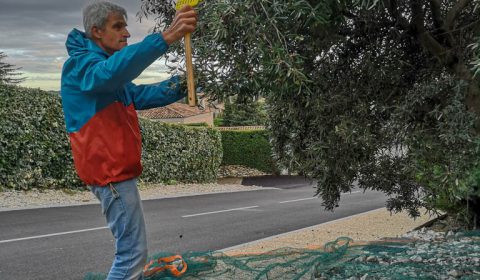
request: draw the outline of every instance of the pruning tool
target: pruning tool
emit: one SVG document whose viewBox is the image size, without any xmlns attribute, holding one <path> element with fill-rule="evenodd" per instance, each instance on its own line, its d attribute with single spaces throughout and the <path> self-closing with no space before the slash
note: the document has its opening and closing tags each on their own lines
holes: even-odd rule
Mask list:
<svg viewBox="0 0 480 280">
<path fill-rule="evenodd" d="M 188 102 L 189 106 L 194 107 L 197 105 L 197 101 L 195 88 L 194 77 L 192 58 L 191 33 L 187 33 L 184 38 L 185 46 L 186 64 L 187 76 Z M 198 5 L 202 0 L 178 0 L 175 7 L 176 11 L 180 10 L 183 6 L 188 5 L 194 7 Z"/>
</svg>

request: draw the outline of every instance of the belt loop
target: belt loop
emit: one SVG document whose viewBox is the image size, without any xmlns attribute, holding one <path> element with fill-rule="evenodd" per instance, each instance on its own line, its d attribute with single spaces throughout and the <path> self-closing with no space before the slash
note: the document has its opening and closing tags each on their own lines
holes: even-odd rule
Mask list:
<svg viewBox="0 0 480 280">
<path fill-rule="evenodd" d="M 112 193 L 115 199 L 120 197 L 120 196 L 118 192 L 115 188 L 112 183 L 109 183 L 109 186 Z"/>
</svg>

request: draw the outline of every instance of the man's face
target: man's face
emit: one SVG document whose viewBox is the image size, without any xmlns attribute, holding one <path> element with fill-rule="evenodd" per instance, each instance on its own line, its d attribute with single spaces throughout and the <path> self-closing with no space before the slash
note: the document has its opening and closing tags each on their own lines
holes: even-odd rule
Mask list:
<svg viewBox="0 0 480 280">
<path fill-rule="evenodd" d="M 104 28 L 101 29 L 96 27 L 92 28 L 92 36 L 95 42 L 104 50 L 111 55 L 115 52 L 120 50 L 124 47 L 128 45 L 127 39 L 131 36 L 127 29 L 127 24 L 123 15 L 119 13 L 111 13 L 108 17 Z"/>
</svg>

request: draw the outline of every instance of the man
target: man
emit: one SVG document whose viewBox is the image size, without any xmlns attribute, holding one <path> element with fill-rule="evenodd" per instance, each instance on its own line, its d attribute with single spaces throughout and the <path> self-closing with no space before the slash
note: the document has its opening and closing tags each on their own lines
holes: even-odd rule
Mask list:
<svg viewBox="0 0 480 280">
<path fill-rule="evenodd" d="M 143 70 L 164 54 L 171 44 L 183 38 L 185 34 L 193 32 L 197 22 L 197 15 L 191 7 L 186 6 L 176 14 L 171 26 L 161 34 L 151 34 L 139 43 L 127 47 L 127 41 L 130 36 L 126 24 L 127 15 L 125 9 L 115 4 L 104 1 L 97 1 L 85 7 L 83 13 L 85 33 L 75 29 L 69 34 L 66 44 L 69 56 L 63 67 L 61 85 L 62 102 L 76 170 L 82 181 L 89 186 L 101 203 L 102 210 L 116 241 L 115 257 L 107 279 L 143 279 L 142 267 L 146 264 L 147 252 L 145 225 L 141 203 L 135 179 L 141 174 L 141 139 L 136 110 L 162 106 L 172 103 L 184 97 L 185 93 L 179 88 L 179 77 L 174 77 L 157 85 L 136 85 L 131 81 L 139 76 Z"/>
</svg>

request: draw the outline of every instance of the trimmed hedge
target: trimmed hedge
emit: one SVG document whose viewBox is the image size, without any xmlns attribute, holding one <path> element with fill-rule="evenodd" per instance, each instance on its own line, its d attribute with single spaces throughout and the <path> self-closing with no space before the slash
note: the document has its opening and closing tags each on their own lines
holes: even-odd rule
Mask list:
<svg viewBox="0 0 480 280">
<path fill-rule="evenodd" d="M 218 171 L 222 158 L 222 153 L 221 136 L 219 132 L 210 128 L 202 127 L 192 127 L 162 123 L 141 119 L 141 124 L 143 139 L 143 151 L 142 160 L 144 169 L 141 178 L 146 182 L 158 182 L 159 178 L 164 182 L 178 181 L 185 182 L 212 182 L 216 180 Z"/>
<path fill-rule="evenodd" d="M 269 173 L 278 173 L 278 170 L 275 165 L 272 156 L 268 133 L 264 130 L 258 130 L 254 131 L 221 131 L 222 136 L 223 158 L 222 165 L 241 165 L 257 169 Z"/>
<path fill-rule="evenodd" d="M 79 187 L 83 185 L 75 173 L 61 105 L 61 99 L 56 95 L 45 92 L 38 89 L 32 89 L 14 86 L 0 85 L 0 186 L 16 189 L 73 187 Z"/>
<path fill-rule="evenodd" d="M 36 89 L 25 88 L 14 86 L 0 85 L 0 164 L 0 189 L 4 187 L 12 189 L 51 188 L 76 188 L 84 186 L 75 173 L 68 137 L 65 128 L 63 113 L 59 96 Z M 215 180 L 222 155 L 220 140 L 220 133 L 211 129 L 203 128 L 190 128 L 156 123 L 146 120 L 142 120 L 141 125 L 143 132 L 143 163 L 144 171 L 140 179 L 149 182 L 155 183 L 176 181 L 183 182 L 209 182 Z"/>
</svg>

